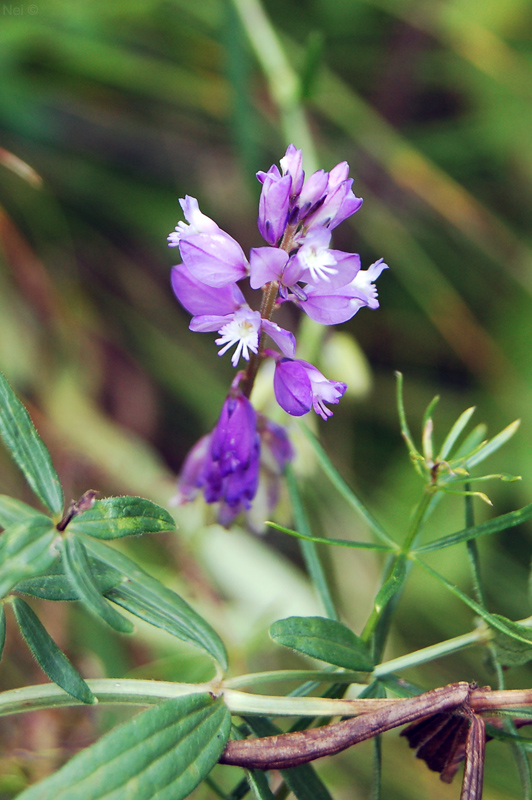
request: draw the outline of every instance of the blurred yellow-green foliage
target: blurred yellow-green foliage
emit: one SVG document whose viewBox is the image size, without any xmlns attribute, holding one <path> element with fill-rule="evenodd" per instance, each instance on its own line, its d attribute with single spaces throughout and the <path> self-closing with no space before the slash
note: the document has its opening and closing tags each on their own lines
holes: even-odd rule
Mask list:
<svg viewBox="0 0 532 800">
<path fill-rule="evenodd" d="M 334 463 L 393 534 L 400 538 L 420 489 L 398 433 L 393 370 L 404 372 L 408 415 L 414 429 L 432 395 L 442 395 L 434 423 L 441 439 L 460 412 L 472 404 L 491 435 L 516 418 L 523 419 L 518 435 L 489 464 L 489 470 L 523 475 L 522 483 L 487 486 L 498 515 L 532 500 L 532 5 L 524 0 L 264 0 L 269 27 L 254 0 L 91 0 L 37 0 L 33 5 L 15 0 L 0 7 L 0 365 L 24 400 L 52 454 L 69 498 L 93 487 L 104 494 L 137 493 L 167 505 L 175 476 L 189 447 L 213 425 L 233 373 L 228 361 L 217 358 L 211 335 L 195 336 L 169 287 L 169 270 L 177 251 L 166 249 L 166 236 L 182 216 L 177 199 L 187 193 L 245 248 L 262 244 L 255 223 L 259 186 L 253 174 L 279 160 L 290 140 L 303 147 L 308 166 L 327 168 L 347 159 L 364 207 L 335 233 L 335 247 L 361 253 L 364 266 L 383 256 L 391 267 L 379 281 L 380 310 L 364 310 L 318 347 L 321 367 L 331 379 L 346 380 L 352 388 L 319 433 Z M 294 663 L 266 637 L 269 622 L 292 613 L 320 613 L 292 542 L 272 533 L 261 539 L 207 525 L 200 505 L 176 511 L 179 534 L 131 544 L 130 549 L 154 573 L 183 593 L 229 643 L 233 673 Z M 210 669 L 190 651 L 143 628 L 132 642 L 112 636 L 78 610 L 41 603 L 41 619 L 87 676 L 132 675 L 179 680 L 203 679 Z M 0 736 L 8 754 L 0 769 L 0 797 L 7 797 L 51 769 L 113 721 L 109 713 L 45 715 L 5 723 Z M 415 572 L 399 607 L 388 658 L 472 629 L 472 613 Z M 531 614 L 527 592 L 531 531 L 522 527 L 480 545 L 491 610 L 519 619 Z M 345 620 L 359 632 L 378 582 L 379 560 L 351 552 L 325 554 Z M 385 741 L 385 798 L 450 797 L 449 791 L 392 735 Z M 360 538 L 367 533 L 318 473 L 308 473 L 315 533 Z M 322 768 L 336 798 L 367 797 L 372 751 L 363 744 Z M 411 672 L 407 677 L 429 687 L 454 680 L 492 681 L 479 652 L 473 651 Z M 519 796 L 517 772 L 504 747 L 489 745 L 486 799 Z M 43 680 L 13 634 L 0 669 L 2 689 Z M 432 562 L 466 590 L 469 586 L 466 552 L 448 549 Z M 433 530 L 443 535 L 463 527 L 463 506 L 457 498 L 442 505 Z M 31 502 L 28 490 L 2 450 L 0 490 Z M 532 671 L 524 667 L 508 673 L 508 686 L 532 685 Z M 307 122 L 317 152 L 316 164 L 307 137 Z M 492 512 L 478 506 L 478 520 Z"/>
</svg>

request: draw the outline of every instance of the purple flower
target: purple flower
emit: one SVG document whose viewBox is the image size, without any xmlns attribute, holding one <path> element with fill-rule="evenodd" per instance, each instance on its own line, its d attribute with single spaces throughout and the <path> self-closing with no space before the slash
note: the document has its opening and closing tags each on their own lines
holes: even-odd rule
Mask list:
<svg viewBox="0 0 532 800">
<path fill-rule="evenodd" d="M 218 332 L 221 337 L 215 343 L 223 348 L 219 352 L 220 356 L 236 345 L 231 361 L 235 368 L 241 356 L 248 361 L 251 353 L 257 353 L 262 330 L 269 335 L 286 356 L 294 356 L 296 344 L 293 334 L 283 329 L 275 322 L 261 318 L 260 312 L 252 310 L 245 301 L 244 296 L 236 284 L 229 284 L 223 287 L 213 287 L 200 282 L 183 264 L 173 268 L 171 275 L 173 289 L 178 299 L 187 310 L 194 315 L 188 328 L 196 332 Z"/>
<path fill-rule="evenodd" d="M 220 503 L 218 518 L 222 524 L 229 524 L 235 516 L 243 510 L 250 508 L 258 486 L 260 455 L 260 439 L 257 429 L 257 416 L 249 400 L 237 390 L 233 390 L 225 400 L 219 420 L 211 434 L 199 440 L 186 458 L 178 480 L 177 503 L 181 504 L 192 500 L 201 489 L 208 503 Z"/>
<path fill-rule="evenodd" d="M 305 299 L 295 296 L 294 300 L 305 313 L 315 321 L 327 325 L 339 324 L 347 321 L 353 317 L 361 307 L 368 306 L 373 309 L 379 306 L 376 288 L 373 283 L 387 266 L 381 258 L 366 270 L 359 270 L 351 282 L 342 286 L 335 286 L 334 278 L 329 285 L 322 283 L 318 285 L 305 287 Z"/>
<path fill-rule="evenodd" d="M 345 383 L 327 380 L 318 369 L 306 361 L 277 357 L 274 379 L 274 390 L 276 399 L 280 406 L 288 413 L 294 416 L 301 416 L 307 413 L 311 408 L 325 420 L 333 414 L 325 403 L 338 403 L 348 387 Z"/>
<path fill-rule="evenodd" d="M 292 181 L 291 175 L 281 176 L 277 167 L 273 166 L 267 173 L 259 173 L 263 184 L 259 202 L 258 228 L 264 239 L 271 245 L 277 245 L 285 230 L 288 218 Z"/>
<path fill-rule="evenodd" d="M 227 527 L 241 511 L 249 512 L 259 485 L 259 476 L 265 483 L 267 500 L 265 511 L 271 511 L 277 501 L 279 479 L 288 461 L 293 458 L 293 452 L 284 428 L 255 413 L 250 401 L 234 386 L 225 401 L 218 423 L 212 432 L 198 441 L 186 458 L 179 477 L 176 501 L 179 505 L 193 500 L 201 490 L 207 503 L 218 503 L 218 521 Z"/>
<path fill-rule="evenodd" d="M 178 246 L 183 262 L 193 276 L 203 283 L 213 287 L 222 287 L 241 279 L 248 274 L 248 263 L 240 245 L 211 219 L 199 211 L 197 199 L 187 196 L 179 201 L 189 225 L 181 222 L 169 236 L 169 246 Z"/>
</svg>

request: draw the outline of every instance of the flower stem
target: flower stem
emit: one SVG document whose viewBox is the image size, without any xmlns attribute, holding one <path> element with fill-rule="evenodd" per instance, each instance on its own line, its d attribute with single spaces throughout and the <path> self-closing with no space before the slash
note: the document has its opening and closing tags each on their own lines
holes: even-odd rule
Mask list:
<svg viewBox="0 0 532 800">
<path fill-rule="evenodd" d="M 249 360 L 248 365 L 241 383 L 241 389 L 244 395 L 249 399 L 251 394 L 259 366 L 263 358 L 264 348 L 265 334 L 261 332 L 258 349 L 257 353 L 252 353 Z M 270 320 L 275 310 L 275 305 L 278 294 L 279 285 L 277 281 L 272 281 L 264 287 L 261 307 L 260 311 L 262 319 Z"/>
</svg>

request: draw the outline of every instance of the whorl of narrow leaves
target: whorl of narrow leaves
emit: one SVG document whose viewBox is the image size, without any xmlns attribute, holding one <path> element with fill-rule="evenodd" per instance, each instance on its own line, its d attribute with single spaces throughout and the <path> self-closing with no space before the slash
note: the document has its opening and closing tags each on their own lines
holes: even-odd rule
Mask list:
<svg viewBox="0 0 532 800">
<path fill-rule="evenodd" d="M 6 446 L 32 489 L 43 504 L 52 514 L 59 515 L 63 508 L 64 500 L 60 482 L 49 453 L 36 430 L 25 408 L 16 396 L 5 377 L 0 372 L 0 433 Z"/>
<path fill-rule="evenodd" d="M 76 755 L 62 768 L 48 778 L 23 792 L 17 800 L 115 800 L 184 800 L 208 774 L 223 752 L 230 732 L 230 712 L 221 699 L 215 700 L 208 694 L 195 694 L 167 701 L 145 711 L 105 735 L 95 744 Z"/>
</svg>

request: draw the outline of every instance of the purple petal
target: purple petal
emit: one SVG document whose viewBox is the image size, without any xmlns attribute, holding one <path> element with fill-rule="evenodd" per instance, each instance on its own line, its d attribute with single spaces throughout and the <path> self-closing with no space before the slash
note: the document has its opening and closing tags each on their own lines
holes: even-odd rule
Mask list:
<svg viewBox="0 0 532 800">
<path fill-rule="evenodd" d="M 209 286 L 196 278 L 184 265 L 179 265 L 172 268 L 171 275 L 172 288 L 177 298 L 186 310 L 193 315 L 217 314 L 223 316 L 233 312 L 241 305 L 245 303 L 245 299 L 240 289 L 235 283 L 220 287 Z"/>
<path fill-rule="evenodd" d="M 268 334 L 281 350 L 285 356 L 292 357 L 294 356 L 296 347 L 296 341 L 294 335 L 290 332 L 282 328 L 276 323 L 266 319 L 262 319 L 262 329 Z"/>
<path fill-rule="evenodd" d="M 276 364 L 274 379 L 274 391 L 277 402 L 285 411 L 293 416 L 301 416 L 307 413 L 312 407 L 313 398 L 310 378 L 302 365 L 296 361 L 285 359 L 279 359 Z"/>
<path fill-rule="evenodd" d="M 239 244 L 227 233 L 221 231 L 216 234 L 196 234 L 182 240 L 179 244 L 180 251 L 184 264 L 198 280 L 212 287 L 222 287 L 239 280 L 247 275 L 248 269 L 247 261 Z"/>
<path fill-rule="evenodd" d="M 271 281 L 280 280 L 289 257 L 286 251 L 273 247 L 262 247 L 250 249 L 250 284 L 252 289 L 258 289 Z"/>
<path fill-rule="evenodd" d="M 289 208 L 289 203 L 292 181 L 291 176 L 287 175 L 279 180 L 268 173 L 264 180 L 259 202 L 258 228 L 264 239 L 271 245 L 275 245 L 283 235 L 287 223 Z"/>
</svg>

